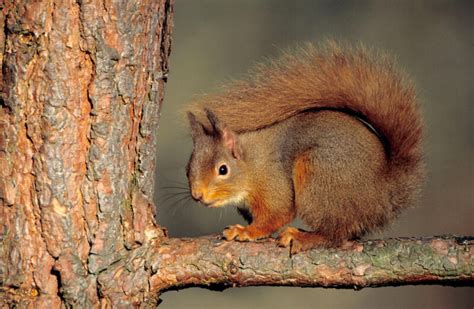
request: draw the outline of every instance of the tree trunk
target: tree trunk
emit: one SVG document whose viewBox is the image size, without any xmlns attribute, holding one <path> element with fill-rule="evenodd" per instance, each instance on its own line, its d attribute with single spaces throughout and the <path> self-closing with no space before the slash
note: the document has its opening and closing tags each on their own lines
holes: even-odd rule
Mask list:
<svg viewBox="0 0 474 309">
<path fill-rule="evenodd" d="M 123 1 L 22 0 L 2 2 L 0 21 L 0 59 L 2 63 L 0 114 L 0 229 L 0 281 L 5 299 L 34 307 L 58 307 L 61 303 L 87 307 L 108 303 L 107 295 L 98 293 L 97 274 L 122 257 L 129 250 L 165 236 L 154 220 L 152 199 L 154 182 L 156 132 L 167 73 L 173 10 L 173 0 Z"/>
<path fill-rule="evenodd" d="M 227 242 L 212 236 L 193 239 L 170 239 L 154 220 L 153 192 L 155 163 L 156 133 L 167 73 L 174 0 L 120 1 L 17 0 L 1 2 L 0 29 L 1 95 L 0 102 L 0 265 L 0 305 L 38 308 L 79 307 L 103 307 L 156 306 L 162 291 L 196 285 L 242 286 L 255 285 L 281 285 L 355 287 L 425 283 L 464 285 L 473 283 L 474 247 L 472 238 L 454 238 L 406 239 L 358 242 L 337 250 L 314 250 L 293 256 L 270 240 L 249 243 Z"/>
</svg>

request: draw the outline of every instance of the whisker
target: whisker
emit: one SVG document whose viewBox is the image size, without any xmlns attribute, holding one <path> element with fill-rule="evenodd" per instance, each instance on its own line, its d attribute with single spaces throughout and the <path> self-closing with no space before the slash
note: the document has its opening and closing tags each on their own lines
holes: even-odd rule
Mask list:
<svg viewBox="0 0 474 309">
<path fill-rule="evenodd" d="M 160 202 L 160 198 L 159 201 L 159 203 L 165 204 L 166 202 L 171 200 L 171 199 L 175 197 L 180 198 L 189 196 L 187 192 L 182 192 L 180 193 L 170 193 L 165 196 L 161 197 L 163 198 Z"/>
<path fill-rule="evenodd" d="M 159 192 L 159 195 L 165 194 L 182 193 L 187 193 L 191 194 L 191 192 L 190 190 L 178 189 L 165 189 L 157 192 Z"/>
<path fill-rule="evenodd" d="M 158 189 L 175 189 L 188 190 L 189 192 L 189 188 L 187 187 L 180 187 L 170 186 L 167 186 L 163 187 L 158 187 Z"/>
<path fill-rule="evenodd" d="M 180 195 L 187 194 L 191 196 L 191 192 L 187 191 L 176 191 L 174 192 L 162 192 L 157 196 L 160 197 L 165 197 L 171 195 Z"/>
<path fill-rule="evenodd" d="M 184 196 L 179 199 L 172 204 L 173 211 L 172 216 L 175 216 L 178 209 L 180 209 L 186 204 L 182 202 L 184 202 L 189 201 L 190 197 L 188 196 Z"/>
<path fill-rule="evenodd" d="M 179 203 L 184 200 L 190 199 L 192 198 L 188 195 L 182 195 L 178 196 L 178 199 L 174 201 L 172 205 L 174 206 L 175 205 Z"/>
<path fill-rule="evenodd" d="M 171 184 L 184 186 L 188 186 L 188 183 L 186 182 L 171 180 L 163 180 L 161 181 L 162 183 Z"/>
<path fill-rule="evenodd" d="M 188 185 L 188 183 L 186 182 L 177 181 L 173 180 L 170 180 L 166 182 L 182 185 Z"/>
</svg>

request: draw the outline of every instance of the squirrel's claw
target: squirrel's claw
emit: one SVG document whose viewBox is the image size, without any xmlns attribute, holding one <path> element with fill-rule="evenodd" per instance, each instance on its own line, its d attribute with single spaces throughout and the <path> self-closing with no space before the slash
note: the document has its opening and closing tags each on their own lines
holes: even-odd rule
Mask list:
<svg viewBox="0 0 474 309">
<path fill-rule="evenodd" d="M 239 234 L 243 232 L 242 231 L 244 228 L 244 226 L 237 224 L 235 225 L 228 226 L 224 229 L 223 233 L 223 237 L 227 240 L 231 240 L 236 239 Z"/>
<path fill-rule="evenodd" d="M 290 255 L 293 255 L 299 252 L 303 251 L 302 248 L 301 243 L 297 241 L 296 235 L 301 232 L 297 229 L 292 227 L 288 227 L 278 235 L 277 242 L 280 247 L 282 247 L 289 248 L 290 252 Z"/>
<path fill-rule="evenodd" d="M 303 251 L 306 251 L 314 248 L 319 247 L 324 243 L 323 237 L 317 234 L 303 231 L 292 227 L 288 227 L 281 232 L 277 239 L 277 242 L 280 247 L 285 247 L 290 249 L 290 255 L 293 255 Z"/>
<path fill-rule="evenodd" d="M 268 236 L 267 233 L 264 233 L 256 229 L 252 226 L 244 226 L 238 224 L 232 225 L 225 228 L 223 232 L 223 237 L 227 240 L 249 241 L 253 241 Z"/>
<path fill-rule="evenodd" d="M 277 242 L 280 247 L 290 247 L 295 235 L 298 231 L 297 229 L 292 227 L 288 227 L 280 233 L 277 239 Z"/>
</svg>

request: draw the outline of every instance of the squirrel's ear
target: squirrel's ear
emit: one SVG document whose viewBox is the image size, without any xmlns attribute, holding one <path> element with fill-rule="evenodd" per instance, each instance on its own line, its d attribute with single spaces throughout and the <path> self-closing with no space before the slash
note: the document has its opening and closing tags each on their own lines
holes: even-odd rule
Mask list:
<svg viewBox="0 0 474 309">
<path fill-rule="evenodd" d="M 226 125 L 222 124 L 214 113 L 208 109 L 205 109 L 206 114 L 209 121 L 215 134 L 219 137 L 224 145 L 232 154 L 236 159 L 240 159 L 242 156 L 242 152 L 238 138 L 237 134 L 227 127 Z"/>
<path fill-rule="evenodd" d="M 231 152 L 235 159 L 241 159 L 242 157 L 242 150 L 239 139 L 237 134 L 230 129 L 226 127 L 222 130 L 221 139 L 225 147 Z"/>
<path fill-rule="evenodd" d="M 194 141 L 196 138 L 205 134 L 205 131 L 203 125 L 200 123 L 192 112 L 188 112 L 187 114 L 189 121 L 191 130 L 191 134 Z"/>
</svg>

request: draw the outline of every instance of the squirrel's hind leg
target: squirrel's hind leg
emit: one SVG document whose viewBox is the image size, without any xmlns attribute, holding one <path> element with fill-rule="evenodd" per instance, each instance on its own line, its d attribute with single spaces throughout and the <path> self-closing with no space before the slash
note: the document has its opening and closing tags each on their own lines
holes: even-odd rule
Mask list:
<svg viewBox="0 0 474 309">
<path fill-rule="evenodd" d="M 333 245 L 333 241 L 326 238 L 320 234 L 316 232 L 309 232 L 305 231 L 292 227 L 286 227 L 280 234 L 277 240 L 278 244 L 283 247 L 289 247 L 292 255 L 300 252 L 310 250 L 314 248 L 323 247 L 328 247 Z"/>
</svg>

